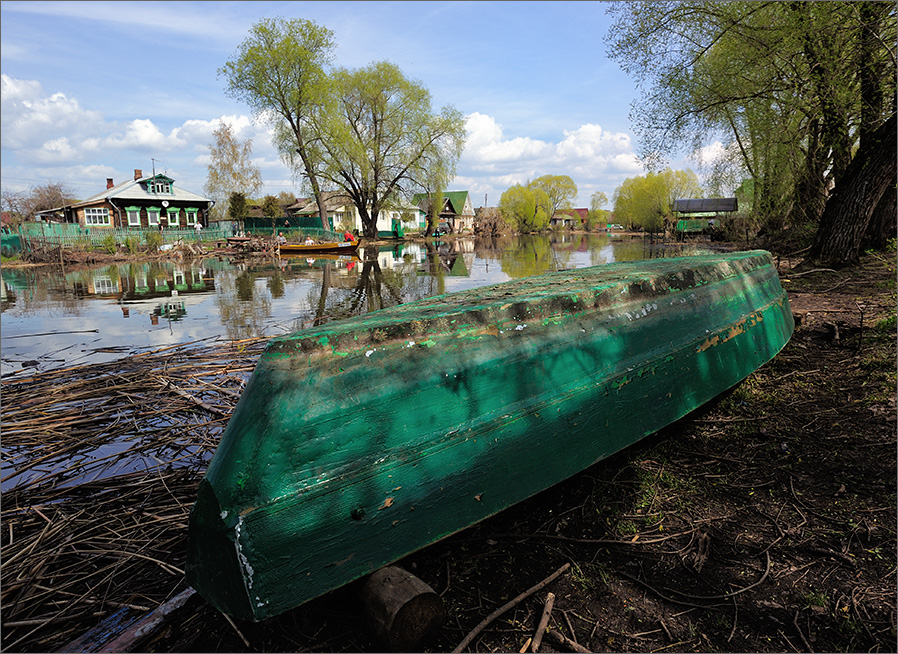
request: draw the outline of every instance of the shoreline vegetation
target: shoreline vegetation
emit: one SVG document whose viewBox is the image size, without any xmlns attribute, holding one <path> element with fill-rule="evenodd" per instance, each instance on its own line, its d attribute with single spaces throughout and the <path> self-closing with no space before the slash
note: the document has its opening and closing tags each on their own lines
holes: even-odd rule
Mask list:
<svg viewBox="0 0 898 654">
<path fill-rule="evenodd" d="M 147 260 L 180 260 L 208 256 L 273 256 L 269 248 L 259 247 L 257 253 L 248 248 L 228 247 L 224 239 L 204 240 L 180 239 L 169 249 L 162 251 L 157 247 L 142 246 L 132 253 L 120 247 L 113 253 L 101 247 L 87 248 L 57 246 L 40 248 L 29 254 L 20 253 L 11 257 L 3 256 L 1 265 L 11 267 L 23 267 L 47 265 L 99 264 Z M 489 236 L 450 233 L 437 237 L 414 233 L 409 233 L 404 237 L 391 239 L 385 238 L 372 239 L 361 237 L 362 246 L 382 246 L 400 243 L 419 243 L 474 238 L 486 238 L 517 235 L 517 231 Z M 641 237 L 664 241 L 660 235 L 653 235 L 631 230 L 615 230 L 614 236 Z M 604 231 L 564 230 L 565 235 L 599 235 L 609 233 Z M 253 238 L 260 242 L 274 244 L 275 236 L 266 235 Z M 556 232 L 548 231 L 540 233 L 550 235 Z M 671 237 L 666 242 L 675 242 Z M 695 239 L 700 243 L 706 239 Z"/>
</svg>

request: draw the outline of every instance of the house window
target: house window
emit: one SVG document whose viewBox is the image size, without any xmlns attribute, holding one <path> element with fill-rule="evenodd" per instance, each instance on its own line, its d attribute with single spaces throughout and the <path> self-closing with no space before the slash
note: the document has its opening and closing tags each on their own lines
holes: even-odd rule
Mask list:
<svg viewBox="0 0 898 654">
<path fill-rule="evenodd" d="M 148 223 L 151 227 L 159 224 L 160 213 L 160 209 L 156 207 L 148 207 L 147 209 Z"/>
<path fill-rule="evenodd" d="M 127 207 L 126 210 L 128 221 L 129 226 L 140 226 L 141 222 L 140 217 L 140 207 Z"/>
<path fill-rule="evenodd" d="M 109 210 L 106 208 L 86 208 L 84 211 L 85 225 L 103 225 L 107 226 L 110 225 L 110 219 Z"/>
<path fill-rule="evenodd" d="M 148 192 L 156 194 L 170 194 L 171 192 L 170 183 L 165 181 L 160 180 L 156 180 L 148 183 Z"/>
<path fill-rule="evenodd" d="M 168 227 L 175 227 L 179 226 L 179 215 L 180 209 L 176 208 L 172 209 L 171 208 L 167 210 Z"/>
<path fill-rule="evenodd" d="M 119 287 L 117 282 L 112 280 L 110 276 L 98 276 L 93 278 L 95 295 L 105 295 L 117 293 L 119 292 Z"/>
<path fill-rule="evenodd" d="M 185 208 L 186 218 L 186 225 L 190 227 L 194 226 L 197 221 L 197 213 L 198 209 L 194 208 Z"/>
</svg>

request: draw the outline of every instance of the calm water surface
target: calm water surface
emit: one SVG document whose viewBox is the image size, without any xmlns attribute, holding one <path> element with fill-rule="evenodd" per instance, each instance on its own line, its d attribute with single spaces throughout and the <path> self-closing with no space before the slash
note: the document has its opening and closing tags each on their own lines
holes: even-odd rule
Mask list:
<svg viewBox="0 0 898 654">
<path fill-rule="evenodd" d="M 674 245 L 651 245 L 642 239 L 611 235 L 566 234 L 562 235 L 474 239 L 429 243 L 397 243 L 391 246 L 362 246 L 357 258 L 317 258 L 291 257 L 248 263 L 230 258 L 207 258 L 184 262 L 139 262 L 93 267 L 3 268 L 0 272 L 0 359 L 4 379 L 72 365 L 118 359 L 139 352 L 181 343 L 277 336 L 317 324 L 427 297 L 549 272 L 654 257 L 697 253 L 696 249 Z"/>
</svg>

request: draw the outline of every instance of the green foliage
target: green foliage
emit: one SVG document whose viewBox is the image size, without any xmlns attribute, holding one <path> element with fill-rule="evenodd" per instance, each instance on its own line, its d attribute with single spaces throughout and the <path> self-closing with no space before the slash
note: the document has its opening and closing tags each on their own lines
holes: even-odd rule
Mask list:
<svg viewBox="0 0 898 654">
<path fill-rule="evenodd" d="M 561 210 L 572 208 L 572 200 L 576 198 L 578 190 L 576 185 L 570 176 L 558 175 L 544 175 L 530 182 L 527 186 L 532 189 L 544 192 L 548 200 L 546 211 L 550 220 Z"/>
<path fill-rule="evenodd" d="M 452 106 L 443 107 L 439 112 L 432 110 L 430 92 L 418 82 L 406 78 L 398 67 L 388 62 L 378 62 L 357 70 L 339 69 L 331 76 L 334 104 L 318 116 L 316 148 L 310 150 L 310 156 L 319 162 L 318 175 L 333 188 L 339 189 L 351 199 L 361 218 L 365 236 L 376 237 L 376 222 L 380 210 L 399 204 L 400 199 L 420 189 L 442 191 L 455 176 L 455 168 L 465 142 L 464 117 Z"/>
<path fill-rule="evenodd" d="M 452 180 L 464 144 L 465 132 L 463 115 L 450 106 L 433 112 L 430 93 L 420 84 L 406 78 L 395 65 L 383 61 L 360 69 L 328 71 L 335 45 L 331 31 L 308 20 L 264 19 L 252 27 L 250 34 L 219 73 L 225 76 L 231 96 L 246 101 L 257 115 L 267 117 L 273 122 L 276 146 L 284 160 L 317 198 L 324 228 L 327 228 L 321 184 L 347 194 L 358 209 L 366 236 L 375 237 L 378 212 L 417 190 L 443 188 Z"/>
<path fill-rule="evenodd" d="M 499 206 L 500 214 L 505 221 L 520 232 L 531 232 L 545 230 L 548 226 L 551 216 L 549 212 L 550 199 L 545 190 L 517 184 L 504 191 L 500 199 Z"/>
<path fill-rule="evenodd" d="M 248 37 L 239 45 L 236 53 L 218 72 L 226 81 L 226 92 L 232 97 L 246 102 L 256 115 L 272 122 L 275 133 L 275 144 L 285 162 L 293 168 L 296 176 L 307 181 L 321 208 L 323 203 L 317 177 L 320 161 L 312 155 L 310 143 L 315 137 L 312 127 L 326 107 L 332 106 L 331 82 L 325 70 L 332 60 L 335 44 L 332 31 L 309 20 L 261 19 L 251 27 Z M 322 227 L 328 229 L 326 212 L 321 212 Z"/>
<path fill-rule="evenodd" d="M 696 176 L 691 170 L 677 171 L 668 168 L 660 173 L 649 172 L 646 176 L 639 176 L 625 180 L 615 191 L 613 201 L 616 221 L 639 227 L 650 233 L 660 233 L 673 219 L 673 203 L 675 199 L 701 197 L 703 192 Z"/>
<path fill-rule="evenodd" d="M 882 332 L 895 332 L 896 328 L 896 316 L 892 315 L 888 317 L 879 321 L 876 325 L 876 329 Z"/>
<path fill-rule="evenodd" d="M 114 234 L 108 233 L 103 236 L 101 243 L 102 249 L 106 252 L 110 254 L 115 254 L 117 250 L 117 245 L 116 240 Z"/>
<path fill-rule="evenodd" d="M 144 239 L 146 244 L 152 252 L 153 251 L 157 250 L 159 246 L 161 246 L 163 242 L 163 237 L 161 233 L 154 231 L 145 231 L 144 234 Z"/>
<path fill-rule="evenodd" d="M 277 197 L 270 195 L 266 195 L 262 202 L 261 207 L 263 215 L 272 220 L 272 226 L 277 218 L 281 216 L 281 207 Z"/>
<path fill-rule="evenodd" d="M 643 157 L 652 165 L 683 147 L 698 153 L 705 146 L 717 153 L 701 163 L 711 171 L 711 186 L 718 192 L 734 187 L 747 176 L 755 181 L 751 220 L 773 232 L 797 224 L 818 223 L 829 188 L 840 181 L 860 141 L 895 112 L 896 73 L 893 47 L 896 37 L 895 4 L 867 2 L 754 3 L 746 2 L 709 3 L 695 2 L 613 3 L 609 10 L 615 20 L 606 37 L 608 53 L 644 90 L 644 97 L 634 105 L 633 119 Z"/>
<path fill-rule="evenodd" d="M 246 216 L 247 210 L 247 201 L 245 195 L 242 193 L 236 192 L 230 194 L 228 202 L 228 215 L 230 219 L 237 221 L 241 220 Z"/>
<path fill-rule="evenodd" d="M 125 239 L 123 244 L 127 253 L 132 254 L 136 253 L 138 248 L 138 243 L 136 238 L 128 235 Z"/>
<path fill-rule="evenodd" d="M 605 193 L 600 191 L 595 191 L 590 198 L 590 207 L 587 216 L 587 220 L 586 227 L 589 231 L 593 230 L 597 227 L 605 227 L 609 221 L 610 213 L 602 208 L 608 203 L 608 199 Z"/>
</svg>

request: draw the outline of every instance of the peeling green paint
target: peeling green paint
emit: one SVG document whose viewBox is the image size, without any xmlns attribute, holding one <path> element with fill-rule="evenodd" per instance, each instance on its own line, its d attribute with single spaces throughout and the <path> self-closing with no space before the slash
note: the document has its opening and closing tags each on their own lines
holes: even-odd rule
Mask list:
<svg viewBox="0 0 898 654">
<path fill-rule="evenodd" d="M 260 359 L 203 479 L 189 523 L 187 579 L 212 605 L 239 618 L 257 620 L 272 616 L 364 575 L 543 490 L 679 418 L 741 380 L 780 351 L 794 328 L 788 304 L 769 254 L 759 251 L 713 256 L 633 262 L 549 274 L 421 300 L 273 339 Z"/>
</svg>

